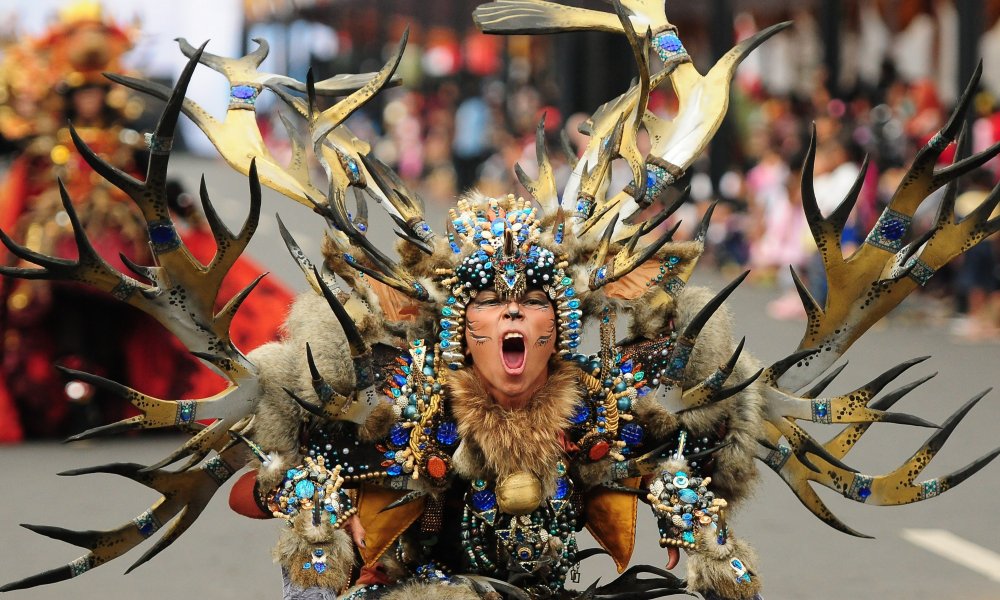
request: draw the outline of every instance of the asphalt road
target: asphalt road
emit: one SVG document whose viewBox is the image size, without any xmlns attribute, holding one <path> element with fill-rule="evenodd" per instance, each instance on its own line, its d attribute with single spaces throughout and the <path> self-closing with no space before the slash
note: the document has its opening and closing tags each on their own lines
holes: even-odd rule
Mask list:
<svg viewBox="0 0 1000 600">
<path fill-rule="evenodd" d="M 905 539 L 905 530 L 945 530 L 992 553 L 1000 553 L 1000 523 L 997 516 L 1000 494 L 1000 465 L 992 464 L 961 486 L 935 499 L 910 506 L 888 508 L 860 505 L 822 489 L 820 495 L 846 523 L 876 539 L 855 539 L 829 528 L 804 509 L 780 479 L 763 466 L 756 497 L 731 520 L 734 533 L 753 542 L 759 553 L 766 599 L 1000 598 L 1000 556 L 942 542 L 937 550 L 957 548 L 958 562 L 941 557 Z M 17 527 L 18 523 L 50 524 L 75 529 L 108 529 L 127 521 L 156 501 L 157 493 L 107 474 L 61 479 L 57 471 L 118 461 L 151 463 L 168 453 L 181 439 L 156 435 L 149 440 L 113 440 L 75 444 L 33 443 L 0 449 L 0 470 L 9 482 L 0 496 L 1 583 L 72 561 L 84 551 Z M 136 598 L 274 599 L 280 597 L 280 579 L 269 555 L 279 523 L 251 521 L 233 514 L 226 505 L 227 486 L 222 489 L 191 530 L 154 560 L 126 576 L 121 573 L 144 552 L 145 546 L 76 580 L 37 589 L 13 592 L 8 597 L 18 600 Z M 940 374 L 896 404 L 895 410 L 913 413 L 939 423 L 973 395 L 1000 382 L 1000 345 L 959 345 L 952 342 L 943 326 L 899 318 L 865 336 L 848 354 L 851 364 L 829 391 L 843 394 L 903 360 L 929 354 L 934 356 L 898 379 L 899 385 L 940 370 Z M 303 289 L 300 275 L 281 245 L 272 214 L 278 211 L 308 254 L 317 258 L 323 223 L 305 208 L 267 193 L 261 227 L 249 251 L 260 263 L 297 289 Z M 744 284 L 729 301 L 737 317 L 739 335 L 747 335 L 747 348 L 765 362 L 777 360 L 793 350 L 802 332 L 802 323 L 775 321 L 766 316 L 765 305 L 777 292 Z M 1000 392 L 992 392 L 972 412 L 920 479 L 947 474 L 1000 445 Z M 869 474 L 891 471 L 919 447 L 930 431 L 889 424 L 875 426 L 850 456 L 850 463 Z M 206 171 L 210 193 L 224 218 L 237 228 L 246 211 L 246 180 L 217 162 L 178 157 L 172 171 L 195 190 L 199 172 Z M 634 563 L 663 564 L 666 554 L 656 546 L 656 525 L 641 506 L 642 517 Z M 608 560 L 589 558 L 584 583 L 597 576 L 606 582 L 615 576 Z M 717 287 L 725 281 L 715 273 L 697 273 L 691 282 Z M 821 441 L 834 434 L 813 427 Z M 975 561 L 983 573 L 968 567 Z"/>
</svg>

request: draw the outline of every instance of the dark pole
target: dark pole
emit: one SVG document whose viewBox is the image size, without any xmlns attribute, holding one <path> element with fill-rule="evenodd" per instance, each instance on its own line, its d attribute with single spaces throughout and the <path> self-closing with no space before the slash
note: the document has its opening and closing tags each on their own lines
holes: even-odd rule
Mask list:
<svg viewBox="0 0 1000 600">
<path fill-rule="evenodd" d="M 827 88 L 833 97 L 840 97 L 842 93 L 840 86 L 840 44 L 842 12 L 842 0 L 827 0 L 821 3 L 821 27 L 824 52 L 824 61 L 827 77 Z"/>
<path fill-rule="evenodd" d="M 980 59 L 979 52 L 979 43 L 983 30 L 985 17 L 982 0 L 957 0 L 957 7 L 959 15 L 959 31 L 958 40 L 959 48 L 958 89 L 963 90 L 968 83 Z M 965 116 L 965 123 L 970 129 L 976 117 L 974 109 L 970 109 Z M 965 142 L 966 147 L 958 149 L 962 152 L 970 150 L 971 140 L 967 138 Z"/>
<path fill-rule="evenodd" d="M 734 19 L 732 5 L 732 0 L 712 0 L 708 26 L 713 64 L 725 54 L 733 45 L 733 27 Z M 734 131 L 730 118 L 727 116 L 721 125 L 712 142 L 709 151 L 710 169 L 709 173 L 714 189 L 718 192 L 720 179 L 728 169 L 734 157 L 735 140 Z"/>
</svg>

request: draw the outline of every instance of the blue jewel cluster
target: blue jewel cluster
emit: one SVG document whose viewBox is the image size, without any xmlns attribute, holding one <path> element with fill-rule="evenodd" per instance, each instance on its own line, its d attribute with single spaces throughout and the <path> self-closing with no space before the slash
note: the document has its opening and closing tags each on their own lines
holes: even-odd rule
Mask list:
<svg viewBox="0 0 1000 600">
<path fill-rule="evenodd" d="M 326 552 L 321 548 L 315 548 L 313 552 L 311 559 L 303 562 L 302 567 L 303 570 L 307 570 L 311 569 L 315 571 L 319 574 L 323 574 L 327 569 L 326 561 L 327 557 Z"/>
<path fill-rule="evenodd" d="M 576 508 L 572 500 L 573 488 L 564 463 L 558 462 L 556 470 L 557 475 L 555 491 L 548 501 L 529 515 L 515 516 L 500 512 L 495 494 L 484 479 L 474 480 L 466 497 L 466 504 L 461 523 L 461 544 L 469 572 L 496 576 L 504 571 L 503 566 L 516 561 L 526 573 L 533 573 L 528 586 L 544 597 L 558 596 L 575 562 L 578 549 L 575 534 L 578 518 Z M 551 560 L 551 548 L 559 548 L 559 554 L 551 568 L 538 569 L 541 564 Z"/>
<path fill-rule="evenodd" d="M 721 501 L 717 501 L 713 492 L 708 490 L 702 477 L 689 474 L 687 467 L 673 471 L 666 470 L 649 486 L 650 494 L 656 498 L 653 508 L 657 517 L 661 546 L 673 546 L 694 549 L 697 542 L 697 534 L 704 528 L 710 528 L 719 522 L 720 505 L 726 505 Z"/>
<path fill-rule="evenodd" d="M 349 497 L 341 488 L 343 480 L 340 476 L 340 468 L 327 469 L 324 457 L 313 459 L 306 456 L 304 464 L 287 470 L 283 481 L 267 498 L 268 507 L 276 517 L 284 517 L 290 521 L 302 513 L 310 513 L 316 523 L 326 523 L 338 530 L 355 511 Z"/>
</svg>

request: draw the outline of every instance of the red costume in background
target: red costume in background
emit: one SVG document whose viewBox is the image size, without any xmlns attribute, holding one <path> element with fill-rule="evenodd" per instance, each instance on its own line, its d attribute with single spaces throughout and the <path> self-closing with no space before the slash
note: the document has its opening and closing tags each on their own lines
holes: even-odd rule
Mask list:
<svg viewBox="0 0 1000 600">
<path fill-rule="evenodd" d="M 132 201 L 93 172 L 75 148 L 65 125 L 67 117 L 93 152 L 141 179 L 143 169 L 137 163 L 136 133 L 120 125 L 123 117 L 137 108 L 123 89 L 110 89 L 102 71 L 122 71 L 118 59 L 131 45 L 131 32 L 103 19 L 99 13 L 70 14 L 40 38 L 26 40 L 7 50 L 0 71 L 0 88 L 6 89 L 6 103 L 0 110 L 0 133 L 23 146 L 0 188 L 0 228 L 15 240 L 37 251 L 73 260 L 78 254 L 70 221 L 61 203 L 57 180 L 62 178 L 85 231 L 97 252 L 117 270 L 131 274 L 121 256 L 141 265 L 152 265 L 146 229 Z M 156 321 L 138 310 L 125 310 L 111 297 L 78 285 L 2 278 L 0 284 L 0 338 L 3 342 L 0 387 L 0 442 L 15 442 L 28 437 L 64 436 L 135 414 L 135 409 L 124 400 L 59 372 L 55 366 L 69 367 L 119 381 L 143 393 L 160 398 L 205 398 L 225 387 L 224 381 L 204 366 Z M 274 338 L 291 297 L 289 291 L 277 281 L 264 279 L 250 295 L 232 326 L 232 339 L 244 352 Z M 207 265 L 217 248 L 213 237 L 200 215 L 191 211 L 179 233 L 193 255 Z M 262 273 L 258 265 L 243 257 L 231 270 L 218 297 L 230 299 Z M 17 266 L 18 259 L 0 246 L 0 263 Z"/>
</svg>

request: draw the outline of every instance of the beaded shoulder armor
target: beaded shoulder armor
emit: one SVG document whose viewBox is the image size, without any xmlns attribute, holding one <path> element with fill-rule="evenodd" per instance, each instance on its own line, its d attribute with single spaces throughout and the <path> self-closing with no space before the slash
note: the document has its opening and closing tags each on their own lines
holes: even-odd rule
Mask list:
<svg viewBox="0 0 1000 600">
<path fill-rule="evenodd" d="M 118 557 L 166 529 L 133 567 L 152 558 L 190 527 L 220 485 L 244 467 L 254 469 L 260 506 L 289 522 L 278 548 L 292 587 L 337 590 L 359 598 L 443 585 L 471 597 L 574 597 L 566 587 L 589 552 L 579 552 L 575 536 L 586 525 L 624 570 L 633 542 L 622 538 L 640 500 L 653 510 L 671 569 L 681 549 L 689 554 L 687 583 L 660 568 L 634 567 L 610 584 L 581 592 L 586 598 L 640 591 L 644 598 L 687 590 L 728 598 L 752 598 L 760 588 L 751 547 L 732 534 L 726 510 L 743 500 L 757 460 L 775 471 L 809 511 L 834 528 L 860 536 L 836 516 L 810 486 L 815 482 L 862 504 L 895 505 L 920 501 L 947 491 L 993 460 L 1000 449 L 949 475 L 918 481 L 920 473 L 981 395 L 964 404 L 905 464 L 886 474 L 865 474 L 844 462 L 855 443 L 877 421 L 929 426 L 922 418 L 886 410 L 916 383 L 881 397 L 882 389 L 918 360 L 902 363 L 861 388 L 839 395 L 823 395 L 849 346 L 953 257 L 1000 229 L 997 192 L 961 221 L 954 214 L 955 179 L 1000 153 L 999 145 L 935 171 L 941 152 L 957 135 L 980 74 L 978 70 L 946 126 L 921 150 L 880 219 L 856 253 L 844 259 L 838 242 L 865 175 L 830 216 L 820 213 L 811 182 L 815 143 L 805 163 L 802 202 L 828 276 L 829 295 L 821 307 L 798 277 L 794 278 L 809 317 L 804 336 L 788 357 L 769 366 L 759 364 L 728 331 L 721 307 L 745 274 L 712 297 L 686 285 L 704 248 L 711 208 L 691 239 L 675 240 L 670 218 L 685 201 L 682 178 L 713 137 L 727 111 L 730 81 L 745 56 L 788 24 L 773 26 L 739 43 L 703 75 L 695 67 L 659 1 L 615 0 L 613 13 L 577 8 L 542 0 L 498 0 L 480 5 L 472 16 L 485 33 L 522 35 L 596 29 L 626 36 L 640 75 L 632 86 L 595 110 L 585 126 L 587 145 L 568 157 L 573 172 L 564 186 L 557 184 L 540 124 L 536 144 L 537 176 L 515 171 L 529 198 L 468 196 L 458 199 L 439 230 L 431 228 L 419 197 L 343 123 L 384 88 L 400 83 L 394 74 L 406 45 L 406 35 L 381 71 L 302 82 L 258 69 L 269 52 L 266 41 L 239 59 L 218 56 L 178 41 L 189 61 L 175 88 L 115 74 L 113 80 L 167 102 L 159 123 L 147 137 L 152 159 L 142 181 L 112 167 L 72 133 L 88 165 L 135 201 L 144 218 L 156 263 L 119 272 L 93 250 L 64 187 L 61 201 L 75 228 L 78 260 L 47 257 L 0 236 L 10 251 L 35 267 L 0 269 L 7 277 L 74 281 L 97 288 L 151 315 L 231 385 L 215 396 L 190 401 L 153 398 L 93 374 L 73 372 L 74 377 L 127 397 L 140 415 L 84 432 L 73 440 L 144 429 L 175 428 L 190 434 L 183 445 L 155 464 L 115 463 L 68 473 L 116 473 L 163 494 L 148 510 L 111 531 L 76 531 L 36 525 L 34 531 L 87 549 L 79 559 L 1 587 L 2 592 L 70 579 Z M 521 430 L 532 445 L 555 449 L 539 468 L 498 457 L 487 433 L 456 417 L 456 388 L 466 369 L 466 308 L 486 288 L 503 299 L 542 289 L 557 314 L 554 372 L 570 368 L 564 414 Z M 253 285 L 222 304 L 218 296 L 221 282 L 258 227 L 261 183 L 321 215 L 328 236 L 322 261 L 314 264 L 278 221 L 292 257 L 311 287 L 292 307 L 287 338 L 244 354 L 229 338 L 229 325 Z M 176 124 L 182 113 L 203 129 L 229 164 L 249 178 L 250 216 L 237 234 L 222 224 L 204 187 L 201 200 L 219 248 L 209 265 L 193 259 L 168 215 L 165 179 Z M 308 131 L 308 140 L 286 119 L 293 157 L 287 164 L 269 151 L 257 126 L 256 101 L 261 93 L 274 93 Z M 199 63 L 225 76 L 230 84 L 229 110 L 217 119 L 184 94 Z M 397 228 L 397 258 L 369 231 L 368 200 L 386 210 Z M 946 199 L 930 232 L 914 233 L 911 217 L 927 196 L 944 186 Z M 679 114 L 669 120 L 648 110 L 649 91 L 670 81 L 679 100 Z M 356 555 L 389 574 L 375 584 L 350 572 Z M 841 428 L 824 444 L 801 427 L 802 420 Z M 633 177 L 622 189 L 611 188 L 611 164 L 623 160 Z M 360 523 L 377 542 L 357 547 L 347 533 Z M 326 179 L 316 184 L 309 161 L 322 164 Z M 643 128 L 653 143 L 641 153 L 636 137 Z"/>
</svg>

